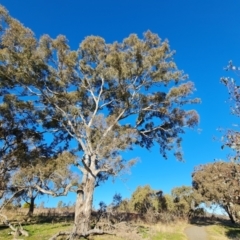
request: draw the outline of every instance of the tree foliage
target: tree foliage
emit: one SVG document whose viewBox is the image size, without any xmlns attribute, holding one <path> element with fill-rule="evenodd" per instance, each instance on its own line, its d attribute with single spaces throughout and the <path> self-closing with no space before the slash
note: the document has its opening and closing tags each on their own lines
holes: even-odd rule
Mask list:
<svg viewBox="0 0 240 240">
<path fill-rule="evenodd" d="M 142 214 L 147 213 L 150 209 L 158 211 L 158 202 L 159 204 L 158 198 L 157 191 L 153 190 L 149 185 L 148 185 L 141 187 L 142 186 L 137 187 L 137 188 L 133 193 L 129 202 L 130 205 L 133 210 L 137 212 Z"/>
<path fill-rule="evenodd" d="M 226 211 L 230 218 L 233 223 L 239 218 L 238 213 L 240 209 L 240 195 L 239 191 L 240 187 L 240 166 L 238 163 L 230 162 L 216 162 L 208 164 L 202 165 L 197 167 L 192 175 L 193 181 L 193 187 L 197 194 L 200 201 L 212 204 L 218 204 Z"/>
<path fill-rule="evenodd" d="M 196 202 L 195 197 L 193 193 L 193 188 L 189 186 L 180 186 L 182 187 L 177 187 L 173 188 L 171 192 L 175 205 L 175 212 L 179 215 L 183 216 L 187 216 L 189 214 L 190 210 L 194 210 Z"/>
<path fill-rule="evenodd" d="M 25 164 L 25 161 L 28 161 L 32 158 L 37 155 L 41 155 L 44 148 L 46 148 L 42 144 L 42 134 L 36 130 L 36 126 L 33 122 L 30 116 L 33 113 L 29 113 L 33 110 L 30 103 L 19 100 L 17 96 L 9 94 L 7 90 L 6 90 L 0 99 L 0 166 L 0 191 L 2 194 L 6 192 L 7 186 L 10 179 L 10 172 Z"/>
<path fill-rule="evenodd" d="M 169 194 L 164 194 L 162 199 L 161 200 L 159 204 L 159 211 L 171 213 L 175 213 L 176 211 L 176 205 L 174 201 L 173 196 Z"/>
<path fill-rule="evenodd" d="M 27 166 L 20 168 L 16 172 L 12 177 L 12 184 L 15 188 L 20 189 L 24 189 L 29 194 L 30 191 L 35 191 L 53 195 L 56 196 L 65 195 L 63 191 L 67 192 L 70 187 L 74 187 L 74 185 L 77 185 L 77 180 L 75 175 L 69 170 L 69 165 L 74 162 L 75 158 L 73 155 L 67 152 L 63 152 L 63 153 L 54 158 L 46 159 L 35 159 L 35 161 L 31 161 Z"/>
<path fill-rule="evenodd" d="M 229 99 L 231 106 L 231 113 L 236 116 L 240 118 L 240 93 L 239 76 L 240 68 L 233 65 L 232 61 L 229 61 L 229 63 L 225 70 L 230 71 L 236 74 L 237 78 L 238 79 L 235 79 L 231 77 L 223 77 L 221 78 L 221 82 L 227 87 L 229 95 Z M 233 154 L 230 154 L 230 160 L 237 161 L 239 161 L 240 153 L 240 133 L 238 130 L 232 129 L 227 129 L 224 136 L 223 137 L 223 144 L 222 149 L 226 146 L 233 150 Z"/>
<path fill-rule="evenodd" d="M 192 187 L 186 186 L 176 187 L 172 189 L 171 194 L 164 194 L 161 190 L 159 191 L 154 190 L 148 185 L 144 186 L 138 186 L 136 190 L 132 194 L 130 199 L 123 199 L 117 208 L 118 211 L 125 212 L 133 212 L 138 214 L 147 221 L 152 223 L 158 221 L 166 223 L 172 222 L 179 218 L 184 219 L 194 217 L 199 212 L 202 216 L 204 211 L 198 211 L 203 209 L 200 209 L 197 203 L 199 203 L 198 198 L 197 201 Z"/>
</svg>

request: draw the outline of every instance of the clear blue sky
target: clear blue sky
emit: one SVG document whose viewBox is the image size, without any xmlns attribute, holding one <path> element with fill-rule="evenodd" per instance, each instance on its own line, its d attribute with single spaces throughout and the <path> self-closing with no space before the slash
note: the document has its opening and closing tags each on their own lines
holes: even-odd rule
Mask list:
<svg viewBox="0 0 240 240">
<path fill-rule="evenodd" d="M 26 26 L 33 30 L 38 37 L 45 33 L 53 37 L 62 34 L 66 35 L 73 50 L 77 49 L 80 42 L 88 35 L 98 35 L 105 38 L 107 42 L 120 41 L 131 33 L 135 33 L 140 36 L 148 29 L 156 33 L 163 39 L 168 39 L 172 50 L 176 50 L 175 60 L 179 68 L 185 71 L 196 86 L 195 96 L 202 98 L 202 103 L 195 107 L 199 112 L 201 119 L 199 127 L 202 131 L 187 131 L 184 137 L 183 149 L 185 154 L 185 163 L 179 163 L 170 154 L 168 160 L 164 160 L 159 154 L 158 149 L 154 148 L 150 153 L 144 150 L 127 153 L 133 157 L 137 156 L 142 159 L 132 170 L 130 175 L 124 176 L 114 182 L 110 181 L 96 189 L 94 202 L 95 206 L 101 199 L 109 203 L 114 193 L 121 193 L 124 198 L 130 196 L 137 186 L 149 184 L 155 189 L 161 189 L 166 193 L 170 192 L 173 187 L 184 185 L 191 185 L 191 173 L 196 165 L 211 162 L 215 159 L 226 159 L 227 152 L 221 150 L 219 142 L 213 140 L 213 136 L 218 136 L 217 127 L 232 127 L 232 123 L 237 123 L 238 119 L 231 117 L 229 106 L 227 102 L 228 96 L 227 90 L 220 82 L 220 77 L 229 75 L 223 69 L 231 58 L 236 65 L 240 65 L 240 1 L 236 0 L 157 0 L 90 0 L 86 1 L 76 0 L 1 0 L 1 4 L 7 8 L 12 16 L 18 19 Z M 60 199 L 50 200 L 46 204 L 55 205 Z M 66 202 L 75 200 L 72 193 L 67 199 L 62 199 Z"/>
</svg>

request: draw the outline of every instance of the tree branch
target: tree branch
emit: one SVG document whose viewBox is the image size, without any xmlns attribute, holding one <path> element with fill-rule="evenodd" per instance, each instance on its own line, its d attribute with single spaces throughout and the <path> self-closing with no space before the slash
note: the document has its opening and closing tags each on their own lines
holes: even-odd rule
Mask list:
<svg viewBox="0 0 240 240">
<path fill-rule="evenodd" d="M 70 190 L 70 189 L 73 185 L 74 184 L 70 183 L 64 188 L 64 191 L 60 193 L 56 193 L 56 191 L 48 190 L 44 189 L 37 185 L 34 185 L 35 188 L 40 192 L 56 197 L 59 196 L 66 196 Z"/>
<path fill-rule="evenodd" d="M 153 128 L 149 130 L 142 131 L 140 130 L 139 132 L 144 135 L 148 133 L 150 133 L 160 129 L 161 130 L 167 132 L 167 131 L 171 131 L 171 129 L 164 129 L 163 127 L 159 126 L 154 128 Z"/>
<path fill-rule="evenodd" d="M 92 125 L 93 120 L 96 115 L 97 112 L 99 108 L 99 104 L 101 96 L 103 91 L 104 80 L 101 76 L 101 85 L 99 93 L 97 97 L 97 99 L 91 90 L 90 92 L 94 100 L 95 104 L 96 104 L 95 109 L 90 120 L 88 124 L 88 128 L 89 127 Z"/>
<path fill-rule="evenodd" d="M 104 139 L 107 135 L 109 132 L 113 127 L 119 120 L 123 115 L 125 113 L 126 109 L 124 109 L 118 116 L 115 120 L 112 125 L 109 126 L 102 136 L 102 137 L 99 142 L 96 148 L 96 152 L 98 151 Z"/>
<path fill-rule="evenodd" d="M 14 197 L 19 193 L 23 191 L 25 189 L 22 189 L 14 193 L 10 199 L 9 198 L 7 202 L 6 200 L 6 203 L 1 206 L 0 211 L 1 213 L 2 211 L 7 204 L 11 202 Z"/>
</svg>

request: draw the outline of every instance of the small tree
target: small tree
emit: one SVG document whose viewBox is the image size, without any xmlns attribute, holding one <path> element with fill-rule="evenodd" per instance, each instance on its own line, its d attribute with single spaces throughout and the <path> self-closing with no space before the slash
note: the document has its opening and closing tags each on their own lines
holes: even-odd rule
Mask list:
<svg viewBox="0 0 240 240">
<path fill-rule="evenodd" d="M 158 197 L 155 191 L 148 185 L 142 187 L 141 186 L 137 187 L 137 188 L 133 193 L 130 200 L 130 204 L 135 211 L 142 214 L 147 213 L 150 209 L 158 211 Z"/>
<path fill-rule="evenodd" d="M 52 133 L 54 146 L 63 141 L 65 142 L 64 148 L 69 149 L 69 140 L 75 141 L 76 148 L 70 150 L 80 157 L 74 164 L 80 171 L 81 184 L 78 186 L 73 234 L 73 238 L 77 235 L 87 236 L 95 230 L 89 230 L 94 188 L 101 182 L 105 180 L 110 176 L 116 176 L 120 172 L 132 166 L 137 161 L 133 159 L 128 161 L 121 157 L 123 151 L 138 146 L 150 149 L 154 144 L 158 145 L 162 155 L 166 158 L 166 151 L 173 150 L 177 159 L 182 160 L 181 139 L 185 127 L 194 127 L 198 122 L 198 115 L 196 111 L 187 109 L 184 105 L 199 102 L 199 99 L 191 99 L 190 96 L 194 90 L 193 82 L 186 82 L 187 76 L 178 70 L 173 60 L 173 54 L 167 41 L 162 41 L 157 35 L 147 31 L 141 40 L 134 33 L 119 43 L 107 44 L 103 38 L 94 36 L 87 37 L 80 45 L 78 51 L 72 51 L 64 35 L 53 39 L 46 35 L 37 40 L 31 31 L 9 16 L 6 10 L 1 8 L 0 14 L 3 22 L 1 32 L 1 46 L 0 55 L 3 60 L 0 76 L 4 79 L 8 79 L 8 84 L 17 88 L 18 92 L 27 97 L 35 108 L 41 127 Z M 56 151 L 63 151 L 59 148 L 55 148 Z"/>
<path fill-rule="evenodd" d="M 171 194 L 173 198 L 175 205 L 175 210 L 179 216 L 179 214 L 182 216 L 188 216 L 189 213 L 195 209 L 195 204 L 196 204 L 193 192 L 193 188 L 189 186 L 182 186 L 180 187 L 176 187 L 172 189 Z"/>
<path fill-rule="evenodd" d="M 196 167 L 194 173 L 192 174 L 193 182 L 193 187 L 199 198 L 204 202 L 220 205 L 226 212 L 233 223 L 239 218 L 240 202 L 240 165 L 236 163 L 230 162 L 216 162 L 212 163 L 203 165 Z"/>
<path fill-rule="evenodd" d="M 33 215 L 36 197 L 40 194 L 46 194 L 54 192 L 56 196 L 62 195 L 66 195 L 71 187 L 73 191 L 73 186 L 77 184 L 74 174 L 69 171 L 69 166 L 75 159 L 72 155 L 66 152 L 64 152 L 55 158 L 45 159 L 37 159 L 33 160 L 27 164 L 25 162 L 25 167 L 19 168 L 17 172 L 13 176 L 11 182 L 12 186 L 14 186 L 15 191 L 22 189 L 21 196 L 24 201 L 28 203 L 29 208 L 28 215 L 31 216 Z"/>
</svg>

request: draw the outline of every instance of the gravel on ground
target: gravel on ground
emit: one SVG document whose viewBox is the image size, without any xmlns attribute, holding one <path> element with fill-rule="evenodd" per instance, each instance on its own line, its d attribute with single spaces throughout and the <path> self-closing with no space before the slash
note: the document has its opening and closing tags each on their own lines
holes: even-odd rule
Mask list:
<svg viewBox="0 0 240 240">
<path fill-rule="evenodd" d="M 205 228 L 205 226 L 192 225 L 188 227 L 185 230 L 185 234 L 187 235 L 188 239 L 189 240 L 207 240 L 207 234 Z"/>
</svg>

